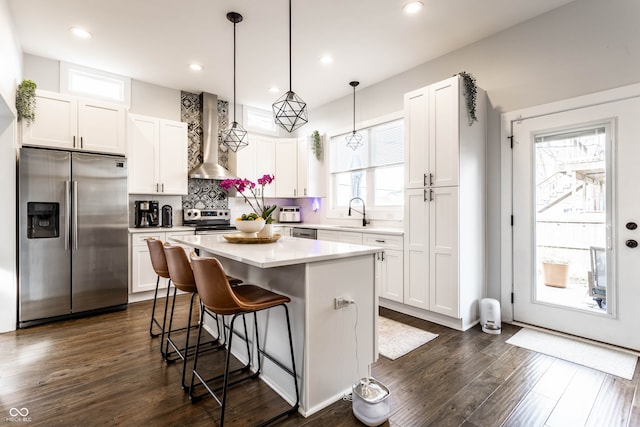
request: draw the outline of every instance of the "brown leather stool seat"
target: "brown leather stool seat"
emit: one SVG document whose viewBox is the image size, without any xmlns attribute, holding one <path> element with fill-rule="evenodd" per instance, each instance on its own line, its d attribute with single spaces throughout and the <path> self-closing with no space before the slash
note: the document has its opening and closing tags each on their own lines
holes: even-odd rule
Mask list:
<svg viewBox="0 0 640 427">
<path fill-rule="evenodd" d="M 193 305 L 197 290 L 193 274 L 189 260 L 183 248 L 179 246 L 173 246 L 166 242 L 163 246 L 169 273 L 174 286 L 173 300 L 172 302 L 167 333 L 166 345 L 164 353 L 166 362 L 171 363 L 181 359 L 183 363 L 181 386 L 183 390 L 187 391 L 187 386 L 185 382 L 185 377 L 187 358 L 193 355 L 198 349 L 193 345 L 189 346 L 190 331 L 198 326 L 197 324 L 192 325 L 191 320 L 193 312 Z M 177 329 L 173 329 L 176 295 L 178 290 L 191 294 L 187 325 L 185 328 Z M 181 348 L 172 337 L 171 334 L 181 330 L 186 331 L 185 346 Z M 223 343 L 218 339 L 220 336 L 220 329 L 218 326 L 218 336 L 207 343 L 213 345 L 204 350 L 218 349 L 223 347 Z"/>
<path fill-rule="evenodd" d="M 163 242 L 153 238 L 147 238 L 146 240 L 150 255 L 152 266 L 157 276 L 156 285 L 155 289 L 151 317 L 149 331 L 151 337 L 155 337 L 160 336 L 160 350 L 164 358 L 164 344 L 163 346 L 165 331 L 166 317 L 169 293 L 171 282 L 166 259 L 163 247 Z M 170 279 L 167 285 L 167 289 L 164 312 L 161 325 L 155 315 L 160 279 L 162 278 Z M 154 324 L 160 329 L 160 333 L 154 333 L 153 330 Z"/>
<path fill-rule="evenodd" d="M 293 347 L 290 321 L 287 305 L 290 301 L 289 297 L 276 293 L 255 285 L 247 284 L 233 288 L 227 279 L 222 266 L 216 258 L 199 257 L 191 253 L 191 264 L 203 311 L 223 316 L 231 316 L 229 330 L 234 332 L 234 322 L 238 316 L 254 312 L 255 342 L 257 349 L 257 370 L 251 374 L 249 367 L 252 359 L 247 338 L 247 366 L 229 372 L 233 333 L 228 334 L 226 359 L 224 373 L 214 378 L 205 379 L 197 368 L 198 354 L 194 355 L 193 370 L 190 388 L 190 398 L 195 402 L 206 394 L 194 395 L 195 377 L 221 406 L 220 426 L 224 426 L 224 419 L 228 387 L 258 377 L 261 371 L 261 356 L 266 357 L 279 367 L 292 376 L 296 394 L 296 401 L 292 407 L 265 421 L 259 425 L 265 425 L 296 412 L 299 405 L 299 394 Z M 256 312 L 279 306 L 284 308 L 287 323 L 290 348 L 291 364 L 291 370 L 260 348 L 258 325 Z M 201 316 L 196 348 L 198 348 L 204 319 Z M 230 382 L 229 378 L 231 374 L 236 374 L 242 372 L 247 373 Z M 222 386 L 214 387 L 208 383 L 222 381 Z M 216 395 L 216 390 L 221 390 L 221 396 Z M 245 324 L 245 337 L 247 337 L 247 329 Z"/>
</svg>

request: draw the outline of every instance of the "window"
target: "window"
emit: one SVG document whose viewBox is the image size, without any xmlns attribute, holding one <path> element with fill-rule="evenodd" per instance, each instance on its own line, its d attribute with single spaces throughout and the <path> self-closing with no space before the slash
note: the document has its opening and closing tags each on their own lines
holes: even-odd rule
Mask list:
<svg viewBox="0 0 640 427">
<path fill-rule="evenodd" d="M 272 110 L 263 110 L 247 106 L 243 106 L 243 126 L 247 131 L 254 132 L 266 135 L 278 136 L 278 130 L 275 123 Z"/>
<path fill-rule="evenodd" d="M 346 146 L 345 137 L 349 132 L 337 134 L 330 138 L 330 176 L 331 188 L 329 217 L 345 217 L 350 200 L 355 197 L 365 200 L 368 216 L 379 219 L 401 219 L 404 200 L 403 196 L 404 170 L 404 120 L 396 118 L 359 129 L 363 145 L 354 151 Z"/>
<path fill-rule="evenodd" d="M 63 62 L 60 63 L 60 89 L 62 93 L 83 96 L 96 99 L 100 99 L 128 106 L 130 105 L 130 79 L 126 77 L 104 72 Z"/>
</svg>

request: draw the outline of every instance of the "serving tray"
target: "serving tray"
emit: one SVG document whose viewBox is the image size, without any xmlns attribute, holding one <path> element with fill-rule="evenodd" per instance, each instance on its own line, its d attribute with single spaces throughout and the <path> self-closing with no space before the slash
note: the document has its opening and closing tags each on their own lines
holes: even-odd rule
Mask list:
<svg viewBox="0 0 640 427">
<path fill-rule="evenodd" d="M 248 237 L 237 234 L 224 234 L 223 236 L 228 242 L 232 243 L 255 244 L 267 243 L 271 243 L 275 242 L 281 238 L 281 234 L 275 233 L 270 237 Z"/>
</svg>

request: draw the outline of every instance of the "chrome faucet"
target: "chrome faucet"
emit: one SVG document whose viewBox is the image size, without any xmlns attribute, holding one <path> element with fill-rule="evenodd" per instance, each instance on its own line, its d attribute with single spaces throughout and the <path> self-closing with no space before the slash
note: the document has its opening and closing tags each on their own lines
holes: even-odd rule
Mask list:
<svg viewBox="0 0 640 427">
<path fill-rule="evenodd" d="M 348 216 L 352 216 L 351 215 L 352 210 L 363 215 L 362 220 L 362 226 L 364 227 L 371 222 L 366 220 L 366 209 L 364 200 L 359 197 L 355 197 L 350 200 L 349 205 L 348 212 Z M 351 203 L 355 200 L 359 200 L 361 201 L 363 206 L 363 210 L 362 211 L 356 210 L 357 209 L 351 207 Z"/>
</svg>

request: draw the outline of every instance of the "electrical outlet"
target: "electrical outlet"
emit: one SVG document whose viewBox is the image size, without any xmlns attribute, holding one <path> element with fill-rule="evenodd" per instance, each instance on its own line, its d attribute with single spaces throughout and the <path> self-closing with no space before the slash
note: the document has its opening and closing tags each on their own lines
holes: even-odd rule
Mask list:
<svg viewBox="0 0 640 427">
<path fill-rule="evenodd" d="M 336 310 L 339 309 L 346 307 L 352 302 L 351 300 L 343 297 L 336 297 L 334 301 L 334 307 Z"/>
</svg>

